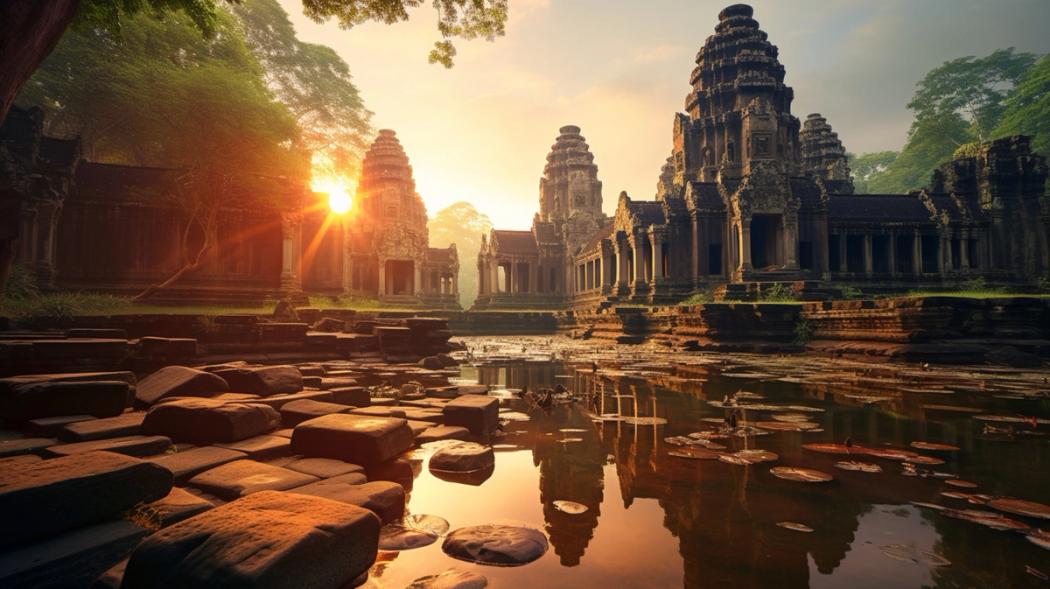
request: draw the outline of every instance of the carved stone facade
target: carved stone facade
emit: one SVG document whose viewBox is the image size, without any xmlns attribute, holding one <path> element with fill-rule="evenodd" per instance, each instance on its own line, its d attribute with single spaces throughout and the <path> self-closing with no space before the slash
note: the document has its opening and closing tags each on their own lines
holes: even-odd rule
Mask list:
<svg viewBox="0 0 1050 589">
<path fill-rule="evenodd" d="M 567 233 L 552 218 L 552 199 L 541 181 L 541 210 L 531 232 L 492 231 L 478 259 L 483 288 L 478 307 L 518 307 L 534 305 L 569 307 L 609 306 L 618 302 L 655 303 L 679 301 L 700 290 L 743 299 L 775 284 L 788 285 L 804 296 L 827 296 L 846 284 L 879 290 L 907 290 L 922 286 L 950 285 L 973 278 L 1028 283 L 1050 278 L 1050 201 L 1045 193 L 1046 159 L 1030 152 L 1027 137 L 1013 137 L 984 144 L 974 156 L 955 160 L 937 172 L 929 189 L 905 195 L 855 195 L 842 143 L 821 115 L 809 115 L 804 129 L 790 111 L 794 91 L 784 84 L 784 67 L 778 62 L 778 50 L 759 27 L 750 6 L 738 4 L 722 10 L 714 33 L 699 51 L 684 112 L 674 115 L 672 156 L 660 171 L 655 201 L 634 200 L 622 192 L 611 223 L 592 210 L 587 217 L 596 227 L 589 238 Z M 566 277 L 555 289 L 518 292 L 514 278 L 538 263 L 545 273 Z M 483 285 L 499 284 L 500 267 L 511 277 L 510 291 Z"/>
<path fill-rule="evenodd" d="M 355 215 L 344 223 L 344 232 L 346 245 L 343 290 L 358 295 L 373 296 L 386 303 L 458 308 L 458 258 L 455 245 L 441 249 L 428 247 L 427 211 L 416 189 L 409 160 L 393 130 L 381 130 L 364 158 L 355 201 Z"/>
</svg>

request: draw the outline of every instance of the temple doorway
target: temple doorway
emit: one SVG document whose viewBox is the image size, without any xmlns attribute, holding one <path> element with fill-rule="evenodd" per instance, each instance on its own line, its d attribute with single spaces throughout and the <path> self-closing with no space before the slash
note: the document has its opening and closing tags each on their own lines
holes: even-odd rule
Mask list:
<svg viewBox="0 0 1050 589">
<path fill-rule="evenodd" d="M 783 241 L 783 224 L 781 215 L 757 214 L 752 217 L 751 224 L 751 250 L 752 266 L 759 270 L 772 267 L 778 267 L 784 264 L 781 245 Z"/>
<path fill-rule="evenodd" d="M 391 295 L 414 295 L 414 263 L 410 260 L 388 260 L 386 263 L 385 276 L 387 281 L 385 292 Z"/>
</svg>

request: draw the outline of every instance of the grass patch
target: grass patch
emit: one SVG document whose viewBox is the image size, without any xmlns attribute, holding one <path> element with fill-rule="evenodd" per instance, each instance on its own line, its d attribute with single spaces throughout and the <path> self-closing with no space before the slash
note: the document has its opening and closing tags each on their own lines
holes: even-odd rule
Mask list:
<svg viewBox="0 0 1050 589">
<path fill-rule="evenodd" d="M 5 295 L 0 305 L 0 313 L 17 320 L 26 320 L 48 318 L 66 319 L 82 315 L 99 315 L 125 313 L 129 307 L 128 299 L 116 296 L 81 292 L 69 292 L 65 293 L 49 293 L 30 298 L 18 298 Z"/>
<path fill-rule="evenodd" d="M 961 283 L 953 289 L 937 290 L 914 290 L 909 292 L 904 296 L 911 297 L 929 297 L 944 296 L 981 299 L 1007 297 L 1026 297 L 1049 298 L 1050 294 L 1041 281 L 1039 291 L 1035 293 L 1020 293 L 1012 292 L 1004 286 L 989 286 L 983 278 L 977 278 Z"/>
</svg>

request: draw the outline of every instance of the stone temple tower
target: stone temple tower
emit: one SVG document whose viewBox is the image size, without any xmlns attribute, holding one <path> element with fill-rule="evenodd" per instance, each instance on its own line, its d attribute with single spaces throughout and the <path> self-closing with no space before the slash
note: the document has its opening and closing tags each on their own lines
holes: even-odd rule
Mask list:
<svg viewBox="0 0 1050 589">
<path fill-rule="evenodd" d="M 753 18 L 753 8 L 738 3 L 726 8 L 719 14 L 719 24 L 698 53 L 690 81 L 693 89 L 686 98 L 686 113 L 676 115 L 674 130 L 674 149 L 676 184 L 681 185 L 688 181 L 715 181 L 719 174 L 726 178 L 739 177 L 748 173 L 757 162 L 771 162 L 786 173 L 797 173 L 800 156 L 798 140 L 800 121 L 790 113 L 794 90 L 784 84 L 785 68 L 778 60 L 778 50 Z"/>
<path fill-rule="evenodd" d="M 559 134 L 548 155 L 543 175 L 540 181 L 540 204 L 539 221 L 553 224 L 555 228 L 563 237 L 570 252 L 592 236 L 604 224 L 605 216 L 602 210 L 602 185 L 597 176 L 597 167 L 589 147 L 577 126 L 570 125 L 559 128 Z"/>
<path fill-rule="evenodd" d="M 844 146 L 825 118 L 816 112 L 807 116 L 800 135 L 802 171 L 820 178 L 828 184 L 831 192 L 842 194 L 852 194 L 854 189 Z"/>
</svg>

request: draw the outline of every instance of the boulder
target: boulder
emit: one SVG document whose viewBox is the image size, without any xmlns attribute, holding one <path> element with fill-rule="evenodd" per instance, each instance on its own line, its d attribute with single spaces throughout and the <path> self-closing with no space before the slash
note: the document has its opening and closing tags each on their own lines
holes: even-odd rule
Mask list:
<svg viewBox="0 0 1050 589">
<path fill-rule="evenodd" d="M 0 380 L 0 416 L 10 421 L 25 421 L 40 418 L 85 414 L 97 417 L 110 417 L 120 415 L 128 404 L 129 386 L 127 382 L 117 380 L 97 381 L 35 380 L 15 377 Z"/>
<path fill-rule="evenodd" d="M 131 521 L 139 521 L 146 524 L 151 528 L 166 527 L 204 512 L 215 507 L 212 502 L 191 493 L 183 489 L 175 487 L 171 489 L 168 495 L 156 501 L 138 507 L 130 511 L 128 516 Z"/>
<path fill-rule="evenodd" d="M 159 404 L 151 407 L 142 424 L 143 433 L 166 435 L 177 441 L 199 444 L 226 443 L 239 441 L 275 430 L 280 426 L 280 414 L 273 408 L 257 403 L 226 403 L 209 399 L 187 398 Z"/>
<path fill-rule="evenodd" d="M 471 436 L 470 431 L 463 427 L 457 426 L 436 426 L 431 427 L 419 434 L 416 438 L 416 443 L 421 444 L 443 440 L 467 440 Z"/>
<path fill-rule="evenodd" d="M 142 542 L 130 557 L 123 579 L 123 589 L 208 589 L 212 588 L 241 589 L 264 587 L 270 589 L 341 588 L 369 569 L 376 558 L 380 521 L 374 514 L 363 508 L 314 496 L 266 491 L 216 508 L 157 532 Z"/>
<path fill-rule="evenodd" d="M 463 395 L 447 403 L 442 410 L 445 418 L 444 423 L 449 426 L 461 426 L 467 428 L 473 435 L 484 436 L 497 430 L 499 417 L 499 399 L 482 395 Z"/>
<path fill-rule="evenodd" d="M 83 421 L 77 421 L 66 425 L 61 428 L 58 434 L 61 439 L 68 441 L 87 441 L 140 434 L 141 425 L 145 416 L 145 412 L 130 412 L 113 417 Z"/>
<path fill-rule="evenodd" d="M 248 459 L 242 459 L 225 464 L 200 473 L 189 480 L 187 485 L 229 501 L 261 491 L 270 490 L 285 490 L 305 485 L 319 480 L 317 477 Z"/>
<path fill-rule="evenodd" d="M 71 456 L 96 451 L 107 451 L 125 455 L 138 457 L 149 456 L 163 453 L 172 447 L 172 440 L 165 436 L 149 436 L 137 435 L 105 439 L 54 445 L 46 448 L 40 453 L 44 456 L 49 457 Z"/>
<path fill-rule="evenodd" d="M 486 446 L 472 442 L 458 442 L 441 447 L 431 456 L 428 467 L 432 470 L 460 473 L 467 473 L 493 468 L 495 462 L 494 453 L 491 447 Z"/>
<path fill-rule="evenodd" d="M 253 459 L 262 461 L 291 455 L 291 447 L 289 438 L 272 435 L 260 435 L 227 444 L 216 444 L 220 447 L 245 453 Z"/>
<path fill-rule="evenodd" d="M 148 407 L 167 397 L 179 396 L 194 397 L 209 397 L 229 390 L 229 386 L 223 378 L 211 373 L 183 366 L 173 365 L 160 369 L 140 381 L 136 388 L 135 397 L 137 404 Z"/>
<path fill-rule="evenodd" d="M 390 460 L 413 446 L 415 438 L 405 419 L 361 416 L 345 414 L 332 414 L 307 421 L 296 426 L 292 438 L 292 448 L 295 453 L 310 457 L 333 458 L 367 466 Z"/>
<path fill-rule="evenodd" d="M 205 446 L 169 454 L 148 460 L 171 472 L 175 482 L 179 484 L 183 484 L 197 474 L 209 469 L 246 457 L 245 453 L 224 448 Z"/>
<path fill-rule="evenodd" d="M 329 414 L 342 413 L 349 411 L 352 408 L 346 405 L 307 399 L 293 401 L 282 406 L 280 410 L 282 420 L 282 424 L 286 427 L 293 427 L 304 421 Z"/>
<path fill-rule="evenodd" d="M 156 464 L 109 452 L 90 452 L 27 464 L 0 464 L 0 515 L 0 548 L 46 537 L 70 529 L 95 523 L 118 515 L 138 504 L 157 500 L 167 495 L 172 486 L 172 474 Z"/>
<path fill-rule="evenodd" d="M 118 519 L 69 531 L 28 545 L 20 545 L 0 554 L 0 587 L 38 589 L 90 587 L 95 579 L 116 563 L 127 557 L 135 547 L 148 533 L 147 529 L 132 522 Z"/>
<path fill-rule="evenodd" d="M 465 561 L 498 566 L 520 566 L 540 558 L 548 548 L 547 538 L 541 531 L 526 527 L 489 524 L 460 528 L 448 534 L 442 545 L 443 551 L 450 556 Z"/>
<path fill-rule="evenodd" d="M 295 393 L 303 390 L 302 375 L 297 367 L 288 365 L 255 367 L 243 366 L 225 368 L 214 370 L 215 374 L 225 379 L 229 386 L 231 391 L 250 393 L 265 396 Z"/>
<path fill-rule="evenodd" d="M 403 517 L 405 505 L 405 492 L 403 487 L 397 483 L 386 481 L 379 481 L 357 484 L 336 479 L 330 479 L 312 483 L 289 491 L 295 493 L 322 497 L 361 507 L 373 512 L 381 519 L 383 524 L 398 520 Z"/>
</svg>

